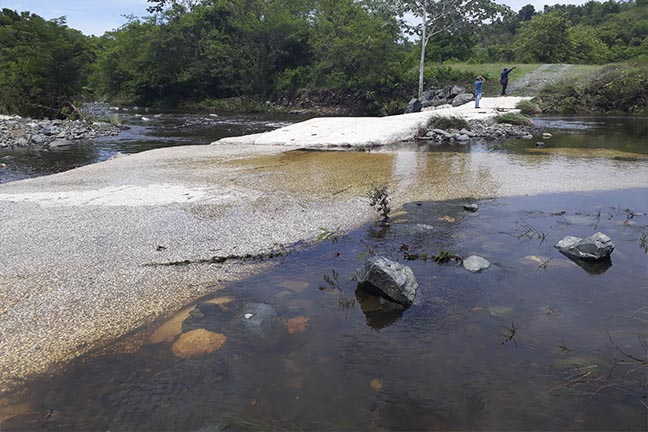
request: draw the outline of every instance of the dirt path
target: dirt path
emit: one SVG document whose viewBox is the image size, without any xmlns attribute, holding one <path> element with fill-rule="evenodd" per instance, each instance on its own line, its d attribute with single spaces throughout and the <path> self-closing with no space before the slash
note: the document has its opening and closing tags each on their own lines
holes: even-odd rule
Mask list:
<svg viewBox="0 0 648 432">
<path fill-rule="evenodd" d="M 543 64 L 534 71 L 511 83 L 509 90 L 509 94 L 514 95 L 521 95 L 530 96 L 537 95 L 543 87 L 556 82 L 565 77 L 572 69 L 575 65 L 563 64 Z"/>
</svg>

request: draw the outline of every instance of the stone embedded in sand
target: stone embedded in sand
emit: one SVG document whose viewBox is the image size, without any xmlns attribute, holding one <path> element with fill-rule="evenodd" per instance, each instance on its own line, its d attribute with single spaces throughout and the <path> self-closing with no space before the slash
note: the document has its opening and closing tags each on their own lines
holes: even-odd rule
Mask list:
<svg viewBox="0 0 648 432">
<path fill-rule="evenodd" d="M 181 311 L 157 328 L 154 333 L 150 336 L 149 341 L 150 343 L 155 344 L 166 342 L 172 342 L 182 331 L 182 324 L 186 318 L 188 318 L 194 307 L 192 306 Z"/>
<path fill-rule="evenodd" d="M 181 335 L 172 346 L 172 350 L 175 355 L 182 358 L 189 358 L 198 357 L 215 351 L 221 348 L 225 343 L 227 339 L 225 335 L 208 331 L 204 329 L 197 329 Z"/>
<path fill-rule="evenodd" d="M 376 378 L 372 380 L 371 379 L 370 386 L 374 391 L 378 392 L 382 390 L 383 388 L 383 381 L 380 379 Z"/>
<path fill-rule="evenodd" d="M 302 316 L 297 317 L 293 318 L 287 320 L 286 325 L 289 334 L 303 333 L 307 329 L 310 318 Z"/>
</svg>

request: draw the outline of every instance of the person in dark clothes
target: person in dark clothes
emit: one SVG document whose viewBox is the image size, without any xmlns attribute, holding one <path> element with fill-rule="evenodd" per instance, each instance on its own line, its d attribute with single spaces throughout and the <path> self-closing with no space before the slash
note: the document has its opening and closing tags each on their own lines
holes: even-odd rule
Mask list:
<svg viewBox="0 0 648 432">
<path fill-rule="evenodd" d="M 508 80 L 509 74 L 517 67 L 513 67 L 511 68 L 504 68 L 501 73 L 500 76 L 500 83 L 502 86 L 502 91 L 501 95 L 504 96 L 506 95 L 506 92 L 508 84 Z"/>
<path fill-rule="evenodd" d="M 475 104 L 475 108 L 478 109 L 480 108 L 480 101 L 482 96 L 483 88 L 483 84 L 485 80 L 483 76 L 479 75 L 481 76 L 477 76 L 476 81 L 474 82 Z"/>
</svg>

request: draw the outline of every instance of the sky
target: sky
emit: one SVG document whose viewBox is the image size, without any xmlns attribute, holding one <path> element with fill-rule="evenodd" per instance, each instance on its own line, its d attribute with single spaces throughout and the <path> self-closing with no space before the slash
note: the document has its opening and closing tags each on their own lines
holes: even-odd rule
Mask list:
<svg viewBox="0 0 648 432">
<path fill-rule="evenodd" d="M 80 30 L 86 34 L 100 35 L 107 31 L 117 28 L 126 22 L 124 15 L 132 15 L 141 16 L 146 14 L 147 0 L 0 0 L 0 9 L 5 8 L 22 11 L 27 10 L 48 19 L 66 16 L 68 25 L 73 28 Z M 583 3 L 587 0 L 570 0 L 558 1 L 536 0 L 498 0 L 516 10 L 529 3 L 533 4 L 537 10 L 542 10 L 544 5 L 560 3 L 579 4 Z"/>
</svg>

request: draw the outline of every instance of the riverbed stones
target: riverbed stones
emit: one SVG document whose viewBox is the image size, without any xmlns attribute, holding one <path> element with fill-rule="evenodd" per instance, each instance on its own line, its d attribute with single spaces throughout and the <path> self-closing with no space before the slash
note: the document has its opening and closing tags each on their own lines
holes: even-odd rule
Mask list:
<svg viewBox="0 0 648 432">
<path fill-rule="evenodd" d="M 30 147 L 37 148 L 55 148 L 61 146 L 66 141 L 91 139 L 101 136 L 117 135 L 121 132 L 118 126 L 103 122 L 93 122 L 78 120 L 36 120 L 28 118 L 14 117 L 2 117 L 0 121 L 0 148 L 6 148 L 10 149 Z"/>
<path fill-rule="evenodd" d="M 609 258 L 616 247 L 609 236 L 599 232 L 587 238 L 583 238 L 572 236 L 567 236 L 555 245 L 558 250 L 569 257 L 589 261 L 595 261 Z"/>
<path fill-rule="evenodd" d="M 467 270 L 474 273 L 480 272 L 487 269 L 491 266 L 490 262 L 484 258 L 476 255 L 473 255 L 463 260 L 463 267 Z"/>
<path fill-rule="evenodd" d="M 391 300 L 406 307 L 411 305 L 414 301 L 418 287 L 418 283 L 411 268 L 403 265 L 381 256 L 373 256 L 368 259 L 363 267 L 358 272 L 358 282 L 361 284 L 366 284 L 378 290 L 385 296 Z"/>
<path fill-rule="evenodd" d="M 203 329 L 197 329 L 181 335 L 174 343 L 172 347 L 172 352 L 177 356 L 185 359 L 203 356 L 218 350 L 225 344 L 227 337 L 222 334 L 213 332 Z"/>
</svg>

